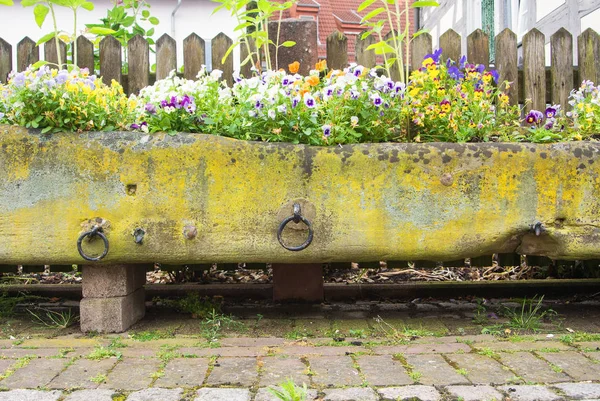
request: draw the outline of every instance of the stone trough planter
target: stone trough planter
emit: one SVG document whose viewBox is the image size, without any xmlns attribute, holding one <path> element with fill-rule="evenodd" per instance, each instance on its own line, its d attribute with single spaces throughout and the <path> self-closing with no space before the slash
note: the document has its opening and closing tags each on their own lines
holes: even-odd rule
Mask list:
<svg viewBox="0 0 600 401">
<path fill-rule="evenodd" d="M 517 253 L 563 259 L 600 258 L 600 144 L 585 142 L 544 145 L 503 143 L 461 144 L 368 144 L 323 148 L 299 145 L 246 142 L 202 134 L 150 135 L 127 132 L 42 135 L 21 128 L 0 126 L 0 264 L 83 264 L 84 298 L 81 306 L 83 330 L 122 331 L 143 315 L 143 269 L 137 267 L 159 262 L 172 265 L 236 262 L 268 262 L 278 264 L 305 264 L 340 261 L 419 260 L 445 261 L 496 253 Z M 304 250 L 295 252 L 284 249 L 276 236 L 281 222 L 290 216 L 295 202 L 314 230 L 314 241 Z M 99 225 L 109 244 L 107 255 L 98 262 L 86 262 L 77 250 L 78 237 Z M 282 241 L 289 246 L 299 245 L 307 239 L 306 224 L 290 222 L 283 232 Z M 82 240 L 83 253 L 97 257 L 105 250 L 102 239 Z M 530 228 L 538 222 L 538 233 Z"/>
</svg>

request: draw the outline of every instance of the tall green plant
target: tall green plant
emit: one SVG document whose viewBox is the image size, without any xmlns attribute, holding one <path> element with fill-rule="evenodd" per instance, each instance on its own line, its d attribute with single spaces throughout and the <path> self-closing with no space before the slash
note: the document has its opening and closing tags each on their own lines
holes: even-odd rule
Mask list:
<svg viewBox="0 0 600 401">
<path fill-rule="evenodd" d="M 232 16 L 236 18 L 238 25 L 234 28 L 234 32 L 239 32 L 239 38 L 231 45 L 222 59 L 222 63 L 235 48 L 243 44 L 246 48 L 248 55 L 241 63 L 241 67 L 249 62 L 260 71 L 264 62 L 267 70 L 278 69 L 278 52 L 280 47 L 291 47 L 295 45 L 295 41 L 286 41 L 280 44 L 279 40 L 282 16 L 284 11 L 292 7 L 296 0 L 281 3 L 269 0 L 212 0 L 220 5 L 215 8 L 213 14 L 223 9 L 230 11 Z M 274 16 L 278 16 L 278 23 L 277 36 L 274 42 L 269 35 L 268 25 Z M 275 62 L 271 58 L 270 51 L 271 46 L 275 47 Z"/>
<path fill-rule="evenodd" d="M 50 12 L 53 24 L 53 31 L 43 36 L 35 45 L 43 44 L 52 39 L 55 40 L 58 64 L 59 69 L 62 69 L 61 53 L 59 39 L 62 36 L 72 43 L 73 49 L 73 61 L 77 60 L 77 47 L 76 43 L 77 29 L 77 13 L 80 8 L 90 11 L 94 9 L 93 3 L 86 0 L 21 0 L 22 7 L 34 7 L 33 11 L 35 19 L 37 25 L 41 28 L 47 16 Z M 73 34 L 58 29 L 55 12 L 55 6 L 68 8 L 72 10 L 73 14 Z M 39 64 L 46 64 L 44 62 Z"/>
<path fill-rule="evenodd" d="M 371 35 L 376 35 L 379 41 L 367 47 L 367 50 L 372 50 L 378 55 L 382 55 L 384 59 L 384 67 L 390 77 L 392 68 L 397 63 L 399 74 L 399 81 L 404 82 L 408 81 L 409 71 L 410 44 L 413 39 L 426 32 L 426 30 L 419 30 L 410 36 L 410 9 L 439 6 L 438 1 L 420 0 L 364 0 L 356 11 L 360 13 L 378 2 L 383 5 L 370 11 L 362 18 L 361 23 L 369 28 L 362 36 L 362 40 Z M 391 37 L 385 39 L 383 33 L 388 29 Z M 377 18 L 381 13 L 385 13 L 384 19 Z M 404 20 L 404 28 L 401 27 Z"/>
<path fill-rule="evenodd" d="M 12 6 L 14 4 L 13 1 L 14 0 L 0 0 L 0 5 Z"/>
</svg>

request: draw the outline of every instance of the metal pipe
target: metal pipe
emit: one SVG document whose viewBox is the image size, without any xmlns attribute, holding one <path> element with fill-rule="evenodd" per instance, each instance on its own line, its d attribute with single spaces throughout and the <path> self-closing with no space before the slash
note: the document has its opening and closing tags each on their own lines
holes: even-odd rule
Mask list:
<svg viewBox="0 0 600 401">
<path fill-rule="evenodd" d="M 183 0 L 178 0 L 177 3 L 176 7 L 174 9 L 171 14 L 171 36 L 174 40 L 175 38 L 175 15 L 180 7 L 181 7 L 182 1 Z"/>
</svg>

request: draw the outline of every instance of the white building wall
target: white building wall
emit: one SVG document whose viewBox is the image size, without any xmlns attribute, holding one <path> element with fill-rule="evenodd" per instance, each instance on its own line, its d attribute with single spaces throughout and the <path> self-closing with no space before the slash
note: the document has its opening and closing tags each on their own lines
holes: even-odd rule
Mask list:
<svg viewBox="0 0 600 401">
<path fill-rule="evenodd" d="M 183 63 L 183 40 L 192 33 L 196 33 L 206 41 L 207 64 L 210 65 L 210 41 L 221 31 L 236 41 L 233 30 L 237 24 L 227 11 L 221 11 L 213 15 L 212 13 L 217 4 L 209 0 L 182 0 L 181 6 L 175 15 L 175 24 L 171 25 L 171 15 L 177 4 L 177 0 L 149 0 L 151 14 L 160 20 L 160 24 L 155 27 L 155 33 L 153 37 L 156 40 L 166 33 L 172 36 L 177 41 L 178 63 L 178 69 Z M 24 8 L 19 4 L 19 0 L 15 0 L 15 5 L 11 7 L 0 6 L 0 37 L 10 43 L 13 47 L 13 64 L 16 64 L 16 44 L 26 36 L 36 41 L 42 36 L 52 30 L 52 22 L 49 14 L 41 30 L 36 24 L 33 15 L 33 7 Z M 78 33 L 83 33 L 86 23 L 100 23 L 100 18 L 105 17 L 108 9 L 112 8 L 111 0 L 93 0 L 95 7 L 94 11 L 79 10 L 78 15 Z M 73 20 L 71 10 L 56 8 L 59 29 L 72 32 L 73 28 Z M 234 53 L 234 68 L 239 70 L 239 51 Z M 151 52 L 151 64 L 155 62 Z M 40 54 L 43 59 L 43 49 L 40 49 Z M 146 29 L 152 26 L 147 24 Z"/>
</svg>

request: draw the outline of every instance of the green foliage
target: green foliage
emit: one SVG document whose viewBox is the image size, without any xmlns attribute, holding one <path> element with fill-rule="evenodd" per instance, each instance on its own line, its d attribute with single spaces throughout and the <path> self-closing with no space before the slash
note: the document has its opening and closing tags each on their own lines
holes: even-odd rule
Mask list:
<svg viewBox="0 0 600 401">
<path fill-rule="evenodd" d="M 90 380 L 91 381 L 97 384 L 101 384 L 105 382 L 107 378 L 108 377 L 104 374 L 99 374 L 94 377 L 91 377 Z"/>
<path fill-rule="evenodd" d="M 150 330 L 152 331 L 133 332 L 128 336 L 133 340 L 143 342 L 151 341 L 160 339 L 171 338 L 175 335 L 174 331 L 167 331 L 167 332 L 156 330 Z"/>
<path fill-rule="evenodd" d="M 203 319 L 208 317 L 215 311 L 220 313 L 222 302 L 216 298 L 202 297 L 196 293 L 188 293 L 185 297 L 173 299 L 161 299 L 161 301 L 165 306 L 174 308 L 180 312 L 191 314 L 193 318 Z"/>
<path fill-rule="evenodd" d="M 301 387 L 295 384 L 291 378 L 286 381 L 278 385 L 280 389 L 273 387 L 268 388 L 269 392 L 280 400 L 285 401 L 305 401 L 307 398 L 307 387 L 305 383 Z"/>
<path fill-rule="evenodd" d="M 280 44 L 279 39 L 282 15 L 284 11 L 292 7 L 296 0 L 282 2 L 266 0 L 212 0 L 219 4 L 212 14 L 224 9 L 228 11 L 235 17 L 238 24 L 233 30 L 239 33 L 238 39 L 230 46 L 223 58 L 222 63 L 230 54 L 234 48 L 241 45 L 245 46 L 248 54 L 246 58 L 240 62 L 243 67 L 248 62 L 260 72 L 264 60 L 267 70 L 279 69 L 277 61 L 279 47 L 291 47 L 295 45 L 295 41 L 286 41 Z M 270 37 L 268 28 L 269 22 L 278 14 L 278 29 L 275 41 Z M 272 61 L 269 49 L 275 47 L 275 62 Z"/>
<path fill-rule="evenodd" d="M 32 316 L 35 322 L 43 326 L 47 327 L 64 329 L 69 327 L 76 323 L 79 319 L 79 316 L 73 313 L 72 308 L 65 311 L 54 311 L 46 308 L 36 307 L 34 308 L 26 309 Z"/>
<path fill-rule="evenodd" d="M 51 133 L 65 131 L 79 132 L 83 131 L 124 129 L 127 120 L 131 118 L 132 107 L 134 103 L 130 102 L 124 94 L 122 87 L 115 82 L 110 86 L 103 84 L 101 79 L 77 69 L 56 71 L 45 66 L 37 70 L 29 67 L 25 72 L 12 73 L 8 84 L 4 86 L 0 84 L 0 121 L 31 128 L 40 129 L 42 133 Z"/>
<path fill-rule="evenodd" d="M 104 359 L 113 358 L 122 359 L 122 353 L 111 348 L 110 347 L 96 346 L 94 350 L 87 355 L 87 359 L 92 360 L 100 360 Z"/>
<path fill-rule="evenodd" d="M 410 35 L 410 13 L 411 9 L 440 6 L 437 1 L 385 0 L 364 0 L 357 9 L 357 13 L 367 12 L 362 18 L 361 23 L 369 29 L 361 35 L 363 39 L 371 35 L 377 35 L 378 41 L 367 47 L 367 50 L 373 50 L 375 54 L 383 56 L 385 68 L 388 76 L 393 76 L 392 71 L 397 70 L 400 82 L 407 82 L 409 73 L 410 44 L 413 39 L 425 32 L 422 30 Z M 378 18 L 383 12 L 387 18 Z M 384 37 L 384 32 L 390 33 Z"/>
<path fill-rule="evenodd" d="M 34 301 L 45 300 L 46 298 L 20 293 L 17 295 L 11 295 L 6 292 L 0 292 L 0 318 L 5 319 L 15 315 L 17 305 Z"/>
<path fill-rule="evenodd" d="M 543 302 L 544 296 L 539 298 L 536 296 L 529 300 L 524 299 L 521 308 L 515 309 L 506 308 L 504 313 L 509 319 L 508 325 L 511 329 L 531 331 L 539 331 L 541 324 L 544 320 L 551 320 L 557 316 L 557 313 L 551 309 L 543 310 Z"/>
<path fill-rule="evenodd" d="M 225 315 L 220 313 L 213 309 L 208 315 L 200 324 L 201 336 L 211 343 L 216 342 L 222 337 L 222 331 L 225 330 L 234 329 L 241 330 L 245 328 L 244 324 L 236 320 L 230 315 Z"/>
</svg>

